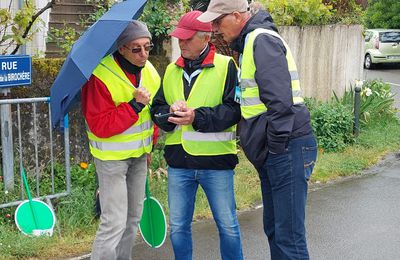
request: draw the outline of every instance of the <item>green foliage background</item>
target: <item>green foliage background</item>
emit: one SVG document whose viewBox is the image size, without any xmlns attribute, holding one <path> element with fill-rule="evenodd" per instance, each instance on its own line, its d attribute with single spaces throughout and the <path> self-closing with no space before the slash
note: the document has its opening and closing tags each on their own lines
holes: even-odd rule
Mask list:
<svg viewBox="0 0 400 260">
<path fill-rule="evenodd" d="M 335 93 L 333 98 L 328 102 L 319 102 L 312 98 L 306 99 L 306 104 L 309 109 L 311 116 L 312 126 L 317 138 L 319 147 L 328 152 L 333 152 L 340 151 L 354 143 L 356 137 L 353 135 L 354 115 L 354 100 L 355 96 L 353 87 L 349 88 L 342 97 L 338 97 Z M 379 80 L 364 81 L 360 94 L 361 105 L 360 110 L 360 118 L 362 129 L 379 120 L 398 120 L 395 114 L 393 94 L 390 91 L 390 85 Z"/>
<path fill-rule="evenodd" d="M 24 6 L 13 14 L 5 8 L 0 9 L 0 44 L 1 48 L 0 53 L 4 55 L 11 53 L 10 48 L 14 48 L 13 44 L 17 44 L 22 45 L 31 40 L 33 36 L 38 29 L 30 31 L 26 37 L 22 37 L 28 25 L 32 20 L 32 16 L 34 15 L 35 11 L 35 6 L 31 0 L 26 0 L 28 1 L 24 1 Z M 12 33 L 8 33 L 10 29 Z"/>
<path fill-rule="evenodd" d="M 365 18 L 366 26 L 369 28 L 373 28 L 396 29 L 400 29 L 400 0 L 369 0 L 369 6 L 367 10 Z"/>
<path fill-rule="evenodd" d="M 260 1 L 270 13 L 277 25 L 301 26 L 312 25 L 343 24 L 358 24 L 362 23 L 363 11 L 361 7 L 353 0 L 342 1 L 338 0 L 331 0 L 327 1 L 317 0 L 262 0 Z"/>
</svg>

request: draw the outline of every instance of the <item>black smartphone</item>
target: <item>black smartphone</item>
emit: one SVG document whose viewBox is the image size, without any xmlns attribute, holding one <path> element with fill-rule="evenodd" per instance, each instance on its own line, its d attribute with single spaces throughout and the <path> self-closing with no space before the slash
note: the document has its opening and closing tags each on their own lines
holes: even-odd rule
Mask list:
<svg viewBox="0 0 400 260">
<path fill-rule="evenodd" d="M 154 116 L 159 119 L 163 118 L 167 118 L 171 116 L 176 116 L 174 117 L 178 116 L 173 113 L 167 113 L 163 114 L 161 113 L 157 113 L 159 114 L 155 114 Z"/>
</svg>

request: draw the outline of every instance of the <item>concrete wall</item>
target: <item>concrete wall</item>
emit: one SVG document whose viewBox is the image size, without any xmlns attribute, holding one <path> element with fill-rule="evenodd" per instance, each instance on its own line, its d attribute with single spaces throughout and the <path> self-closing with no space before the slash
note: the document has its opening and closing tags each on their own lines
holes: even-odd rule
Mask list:
<svg viewBox="0 0 400 260">
<path fill-rule="evenodd" d="M 364 47 L 364 42 L 362 34 L 362 27 L 359 25 L 328 25 L 323 26 L 291 27 L 293 26 L 280 27 L 280 33 L 287 42 L 291 49 L 297 64 L 304 96 L 309 97 L 314 97 L 320 100 L 326 100 L 332 96 L 333 91 L 340 95 L 344 93 L 346 87 L 348 88 L 356 80 L 362 78 L 362 70 Z"/>
<path fill-rule="evenodd" d="M 362 71 L 364 48 L 364 40 L 362 34 L 362 27 L 359 25 L 329 25 L 325 26 L 309 26 L 305 27 L 285 26 L 280 27 L 280 33 L 290 47 L 298 68 L 303 96 L 308 97 L 314 97 L 320 100 L 327 100 L 333 96 L 333 91 L 339 95 L 342 95 L 346 89 L 358 79 L 362 79 Z M 172 38 L 171 45 L 172 50 L 169 57 L 173 60 L 180 56 L 179 46 L 176 39 Z"/>
</svg>

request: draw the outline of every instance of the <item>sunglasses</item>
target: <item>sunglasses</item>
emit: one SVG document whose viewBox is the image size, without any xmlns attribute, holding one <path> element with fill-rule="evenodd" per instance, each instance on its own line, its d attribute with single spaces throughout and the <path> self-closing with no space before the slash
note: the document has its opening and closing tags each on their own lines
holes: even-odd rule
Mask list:
<svg viewBox="0 0 400 260">
<path fill-rule="evenodd" d="M 147 52 L 151 51 L 153 49 L 154 45 L 153 44 L 149 44 L 151 45 L 142 46 L 130 49 L 132 53 L 140 53 L 142 50 L 143 49 Z M 129 48 L 125 46 L 128 50 Z"/>
</svg>

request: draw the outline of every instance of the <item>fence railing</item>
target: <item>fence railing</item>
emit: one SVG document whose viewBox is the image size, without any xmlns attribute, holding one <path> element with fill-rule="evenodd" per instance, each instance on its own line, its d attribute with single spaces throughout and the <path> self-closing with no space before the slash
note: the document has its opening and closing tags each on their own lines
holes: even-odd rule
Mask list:
<svg viewBox="0 0 400 260">
<path fill-rule="evenodd" d="M 0 186 L 0 190 L 3 188 L 7 195 L 0 196 L 0 208 L 4 208 L 18 205 L 25 200 L 25 193 L 22 176 L 22 171 L 23 167 L 27 168 L 31 171 L 28 177 L 31 183 L 31 188 L 32 197 L 39 199 L 45 199 L 49 202 L 52 199 L 62 197 L 68 195 L 71 189 L 69 130 L 68 115 L 64 119 L 64 123 L 61 135 L 58 130 L 51 129 L 51 120 L 50 97 L 41 97 L 39 98 L 34 98 L 12 99 L 0 100 L 0 105 L 11 105 L 12 109 L 11 121 L 13 126 L 13 143 L 16 148 L 13 152 L 14 162 L 18 162 L 14 168 L 14 175 L 19 174 L 19 179 L 15 178 L 19 183 L 19 192 L 15 192 L 16 184 L 12 192 L 7 191 L 7 188 Z M 64 173 L 61 177 L 59 166 L 57 172 L 55 169 L 56 165 L 61 164 L 56 159 L 55 150 L 64 155 L 63 161 L 63 168 Z M 49 154 L 42 155 L 39 146 L 45 146 Z M 41 191 L 41 183 L 46 182 L 48 185 L 46 191 Z M 47 137 L 44 137 L 43 133 L 39 134 L 39 131 L 48 131 Z M 46 175 L 41 173 L 45 168 L 48 173 Z M 24 111 L 25 115 L 21 117 L 21 111 Z M 60 187 L 59 183 L 66 184 Z M 57 143 L 65 143 L 62 150 L 62 144 Z M 31 110 L 25 109 L 30 106 Z M 34 158 L 30 160 L 26 157 Z M 5 177 L 3 172 L 3 178 Z"/>
</svg>

